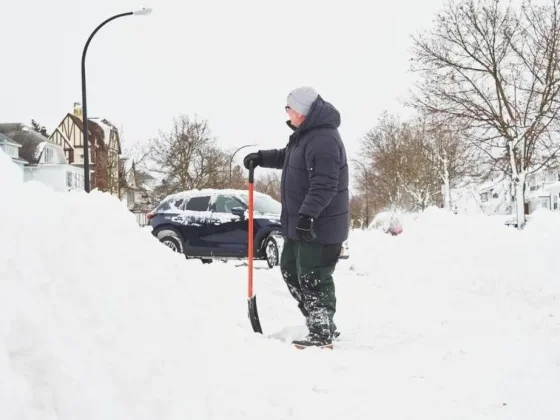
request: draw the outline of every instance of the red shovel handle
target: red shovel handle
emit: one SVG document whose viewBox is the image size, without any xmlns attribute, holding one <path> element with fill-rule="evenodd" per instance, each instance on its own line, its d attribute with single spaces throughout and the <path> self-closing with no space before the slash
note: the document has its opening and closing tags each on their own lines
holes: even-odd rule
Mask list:
<svg viewBox="0 0 560 420">
<path fill-rule="evenodd" d="M 257 308 L 256 297 L 253 292 L 253 253 L 254 249 L 253 222 L 253 192 L 254 172 L 253 163 L 252 160 L 249 164 L 249 195 L 248 204 L 249 208 L 248 229 L 248 312 L 250 321 L 254 332 L 263 334 Z"/>
<path fill-rule="evenodd" d="M 253 207 L 254 171 L 252 160 L 249 164 L 249 175 L 248 210 L 249 217 L 248 218 L 248 296 L 250 299 L 253 295 L 253 261 L 254 239 L 253 228 L 254 230 L 253 215 L 254 210 Z"/>
</svg>

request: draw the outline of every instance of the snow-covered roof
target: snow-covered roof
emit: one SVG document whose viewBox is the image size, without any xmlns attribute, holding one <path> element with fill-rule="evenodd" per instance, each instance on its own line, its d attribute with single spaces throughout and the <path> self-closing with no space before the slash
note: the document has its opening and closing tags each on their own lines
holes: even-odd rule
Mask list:
<svg viewBox="0 0 560 420">
<path fill-rule="evenodd" d="M 88 118 L 89 121 L 92 121 L 96 123 L 103 130 L 104 136 L 104 141 L 107 146 L 109 146 L 111 138 L 111 134 L 113 130 L 118 131 L 116 127 L 104 118 Z M 120 152 L 120 147 L 119 149 L 119 154 Z"/>
<path fill-rule="evenodd" d="M 545 185 L 543 188 L 545 191 L 551 191 L 560 189 L 560 181 L 559 181 L 551 183 Z"/>
<path fill-rule="evenodd" d="M 34 156 L 37 162 L 39 162 L 44 149 L 47 143 L 48 142 L 43 142 L 39 143 L 35 151 L 35 156 Z"/>
<path fill-rule="evenodd" d="M 18 143 L 23 147 L 20 150 L 20 157 L 30 163 L 38 163 L 36 150 L 42 142 L 48 141 L 49 139 L 22 123 L 0 123 L 0 132 L 2 133 L 12 140 Z"/>
<path fill-rule="evenodd" d="M 146 180 L 157 180 L 157 178 L 153 176 L 153 174 L 147 171 L 139 171 Z"/>
<path fill-rule="evenodd" d="M 248 190 L 243 189 L 221 189 L 208 188 L 204 189 L 196 189 L 184 191 L 169 195 L 166 199 L 183 199 L 195 196 L 221 194 L 230 195 L 243 196 L 248 194 Z M 254 196 L 267 197 L 271 197 L 265 194 L 254 190 Z"/>
<path fill-rule="evenodd" d="M 17 147 L 22 147 L 22 145 L 9 137 L 0 132 L 0 141 L 4 142 L 3 143 Z"/>
<path fill-rule="evenodd" d="M 539 190 L 529 191 L 525 193 L 525 197 L 526 199 L 542 197 L 550 197 L 550 191 L 546 191 L 542 189 L 537 189 Z"/>
</svg>

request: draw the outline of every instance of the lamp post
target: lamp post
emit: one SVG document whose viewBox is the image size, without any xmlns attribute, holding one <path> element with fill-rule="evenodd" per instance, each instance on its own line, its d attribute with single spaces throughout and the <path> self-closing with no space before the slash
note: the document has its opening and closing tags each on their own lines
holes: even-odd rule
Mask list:
<svg viewBox="0 0 560 420">
<path fill-rule="evenodd" d="M 232 175 L 232 165 L 233 159 L 236 153 L 244 148 L 249 147 L 256 146 L 255 144 L 251 144 L 249 145 L 245 145 L 237 149 L 232 155 L 230 159 L 229 166 L 229 179 L 230 185 L 231 187 Z"/>
<path fill-rule="evenodd" d="M 365 175 L 365 196 L 366 206 L 366 227 L 369 227 L 369 207 L 368 203 L 369 199 L 368 194 L 368 184 L 369 182 L 368 177 L 368 173 L 367 169 L 363 163 L 355 159 L 349 159 L 352 161 L 358 164 L 363 168 Z"/>
<path fill-rule="evenodd" d="M 137 11 L 128 12 L 116 15 L 109 18 L 100 24 L 91 34 L 87 40 L 83 50 L 81 64 L 82 94 L 82 110 L 84 143 L 84 185 L 86 193 L 90 191 L 89 170 L 89 154 L 88 131 L 87 104 L 86 93 L 85 61 L 88 48 L 91 41 L 95 34 L 106 24 L 111 21 L 121 17 L 133 15 L 148 15 L 153 10 L 144 8 Z"/>
</svg>

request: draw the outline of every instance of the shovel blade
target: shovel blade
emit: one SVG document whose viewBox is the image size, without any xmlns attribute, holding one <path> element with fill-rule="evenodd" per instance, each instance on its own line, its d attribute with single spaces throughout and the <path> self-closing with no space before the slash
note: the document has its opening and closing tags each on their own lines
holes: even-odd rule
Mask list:
<svg viewBox="0 0 560 420">
<path fill-rule="evenodd" d="M 253 297 L 248 298 L 248 313 L 251 324 L 254 331 L 254 332 L 263 334 L 262 333 L 262 329 L 259 318 L 258 314 L 256 298 L 256 295 L 251 296 Z"/>
</svg>

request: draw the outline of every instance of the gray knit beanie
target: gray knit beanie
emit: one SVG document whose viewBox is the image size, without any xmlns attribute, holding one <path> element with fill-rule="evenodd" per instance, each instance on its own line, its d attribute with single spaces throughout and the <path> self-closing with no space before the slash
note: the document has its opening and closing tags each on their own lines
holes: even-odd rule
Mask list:
<svg viewBox="0 0 560 420">
<path fill-rule="evenodd" d="M 305 116 L 307 115 L 313 103 L 318 97 L 318 93 L 311 87 L 300 87 L 295 89 L 290 92 L 287 98 L 287 104 L 290 108 L 299 113 Z"/>
</svg>

